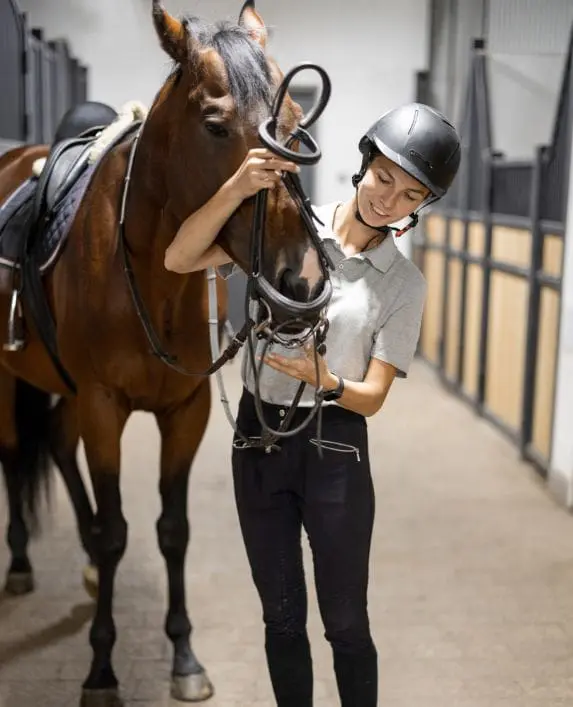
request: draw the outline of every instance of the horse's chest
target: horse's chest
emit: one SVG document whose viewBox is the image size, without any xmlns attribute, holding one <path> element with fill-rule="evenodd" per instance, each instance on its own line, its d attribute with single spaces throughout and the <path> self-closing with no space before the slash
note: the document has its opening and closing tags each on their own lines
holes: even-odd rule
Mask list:
<svg viewBox="0 0 573 707">
<path fill-rule="evenodd" d="M 186 293 L 179 298 L 155 295 L 141 290 L 139 300 L 134 301 L 128 292 L 110 283 L 109 295 L 103 308 L 92 308 L 86 326 L 91 327 L 90 337 L 95 345 L 92 357 L 101 377 L 107 384 L 116 385 L 132 398 L 177 397 L 193 389 L 197 381 L 174 371 L 162 359 L 175 357 L 178 364 L 192 371 L 203 371 L 210 365 L 207 314 L 203 312 L 201 300 L 197 301 Z"/>
</svg>

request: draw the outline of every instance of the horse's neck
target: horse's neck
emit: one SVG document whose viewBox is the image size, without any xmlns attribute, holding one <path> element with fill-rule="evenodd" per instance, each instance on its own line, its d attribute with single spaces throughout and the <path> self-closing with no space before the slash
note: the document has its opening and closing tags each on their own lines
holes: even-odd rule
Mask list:
<svg viewBox="0 0 573 707">
<path fill-rule="evenodd" d="M 130 223 L 127 237 L 132 251 L 136 254 L 142 254 L 155 244 L 158 236 L 170 239 L 168 231 L 176 232 L 178 225 L 174 216 L 169 209 L 169 200 L 165 175 L 165 153 L 161 154 L 165 146 L 157 141 L 148 126 L 144 125 L 136 147 L 131 174 L 125 174 L 129 180 L 126 207 L 126 223 Z"/>
<path fill-rule="evenodd" d="M 143 133 L 138 144 L 130 178 L 125 219 L 125 236 L 133 267 L 136 273 L 139 287 L 153 295 L 154 300 L 165 298 L 175 303 L 192 289 L 203 288 L 204 272 L 195 272 L 184 275 L 177 274 L 167 271 L 164 265 L 165 251 L 175 236 L 183 220 L 177 216 L 170 200 L 166 170 L 168 148 L 159 147 L 156 141 L 146 139 Z"/>
</svg>

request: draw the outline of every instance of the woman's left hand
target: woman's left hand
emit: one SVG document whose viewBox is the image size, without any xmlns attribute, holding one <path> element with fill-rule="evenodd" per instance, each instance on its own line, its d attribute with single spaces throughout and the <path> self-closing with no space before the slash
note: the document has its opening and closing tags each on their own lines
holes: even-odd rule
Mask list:
<svg viewBox="0 0 573 707">
<path fill-rule="evenodd" d="M 314 353 L 314 347 L 311 343 L 304 346 L 304 353 L 296 357 L 286 357 L 271 353 L 264 358 L 264 362 L 272 368 L 296 379 L 317 387 L 317 364 L 315 360 L 315 354 L 318 361 L 318 379 L 324 390 L 336 389 L 338 381 L 330 372 L 323 356 Z"/>
</svg>

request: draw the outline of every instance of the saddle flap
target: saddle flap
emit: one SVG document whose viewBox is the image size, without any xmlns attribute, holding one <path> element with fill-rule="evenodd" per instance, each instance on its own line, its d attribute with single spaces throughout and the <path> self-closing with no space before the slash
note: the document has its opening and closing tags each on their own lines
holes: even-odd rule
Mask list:
<svg viewBox="0 0 573 707">
<path fill-rule="evenodd" d="M 90 148 L 93 142 L 93 138 L 76 138 L 60 142 L 52 149 L 40 174 L 38 180 L 34 212 L 36 220 L 44 214 L 49 213 L 56 209 L 59 203 L 67 194 L 87 167 Z"/>
</svg>

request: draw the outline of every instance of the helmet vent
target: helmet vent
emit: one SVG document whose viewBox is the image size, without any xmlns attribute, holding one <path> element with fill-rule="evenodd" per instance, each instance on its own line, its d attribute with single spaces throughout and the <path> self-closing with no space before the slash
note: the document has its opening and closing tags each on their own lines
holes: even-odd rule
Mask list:
<svg viewBox="0 0 573 707">
<path fill-rule="evenodd" d="M 414 150 L 410 148 L 409 154 L 411 161 L 417 166 L 423 168 L 421 169 L 433 170 L 433 165 L 424 158 L 421 154 Z"/>
<path fill-rule="evenodd" d="M 419 110 L 415 109 L 413 119 L 410 127 L 408 131 L 408 135 L 410 135 L 413 131 L 417 122 L 419 114 Z"/>
</svg>

